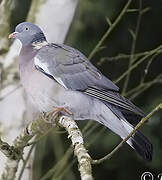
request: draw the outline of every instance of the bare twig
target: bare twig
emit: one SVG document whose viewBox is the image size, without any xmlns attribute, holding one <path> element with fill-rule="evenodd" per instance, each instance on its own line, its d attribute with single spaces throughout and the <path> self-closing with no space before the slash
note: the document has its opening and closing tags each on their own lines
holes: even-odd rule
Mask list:
<svg viewBox="0 0 162 180">
<path fill-rule="evenodd" d="M 81 175 L 81 179 L 84 180 L 91 180 L 93 179 L 92 174 L 91 163 L 91 159 L 84 146 L 82 135 L 77 125 L 74 120 L 73 120 L 69 117 L 63 116 L 61 115 L 51 123 L 49 123 L 45 122 L 42 118 L 39 118 L 30 123 L 25 129 L 16 139 L 13 146 L 10 146 L 6 143 L 1 141 L 0 149 L 8 158 L 8 160 L 4 171 L 1 178 L 3 180 L 13 180 L 15 177 L 19 163 L 20 159 L 21 160 L 24 148 L 24 147 L 28 145 L 28 143 L 35 135 L 42 134 L 49 132 L 49 130 L 53 128 L 53 127 L 57 122 L 59 126 L 60 126 L 65 128 L 68 133 L 73 145 L 74 149 L 74 154 L 77 156 L 79 165 L 79 170 Z"/>
<path fill-rule="evenodd" d="M 131 54 L 118 54 L 118 55 L 111 57 L 102 57 L 98 63 L 96 64 L 101 65 L 106 61 L 116 61 L 120 60 L 125 59 L 125 60 L 130 59 Z M 154 49 L 152 50 L 146 51 L 138 53 L 134 53 L 134 57 L 133 62 L 134 62 L 139 58 L 143 56 L 148 55 L 153 51 L 154 51 Z M 159 53 L 160 55 L 161 50 L 157 51 L 157 55 Z"/>
<path fill-rule="evenodd" d="M 24 159 L 23 165 L 21 169 L 20 173 L 18 177 L 18 180 L 21 180 L 23 173 L 27 164 L 33 150 L 34 150 L 35 144 L 33 144 L 30 149 L 25 160 Z"/>
<path fill-rule="evenodd" d="M 101 39 L 97 44 L 90 54 L 88 58 L 91 59 L 92 59 L 92 58 L 98 51 L 105 40 L 114 29 L 116 26 L 120 21 L 125 14 L 128 8 L 132 1 L 133 0 L 128 0 L 128 2 L 127 2 L 122 10 L 113 23 L 109 23 L 109 25 L 111 25 Z"/>
<path fill-rule="evenodd" d="M 153 86 L 153 85 L 158 83 L 162 83 L 162 78 L 161 74 L 159 75 L 153 80 L 152 81 L 141 84 L 141 86 L 142 87 L 138 90 L 137 89 L 139 87 L 141 87 L 139 86 L 137 86 L 137 88 L 135 88 L 134 87 L 134 91 L 136 89 L 136 92 L 133 92 L 135 93 L 131 95 L 129 99 L 132 100 L 134 99 L 149 88 Z"/>
<path fill-rule="evenodd" d="M 147 63 L 146 68 L 144 70 L 144 74 L 141 79 L 141 83 L 140 81 L 141 84 L 144 83 L 146 77 L 148 73 L 150 67 L 154 59 L 155 58 L 160 54 L 154 54 Z"/>
<path fill-rule="evenodd" d="M 13 147 L 13 149 L 18 151 L 20 155 L 15 157 L 16 156 L 12 156 L 8 157 L 8 162 L 7 160 L 6 166 L 3 172 L 1 179 L 4 180 L 13 180 L 15 178 L 17 170 L 20 160 L 21 160 L 24 148 L 33 137 L 38 134 L 47 132 L 52 125 L 48 123 L 48 124 L 43 121 L 40 117 L 29 124 L 23 131 L 15 140 L 12 147 Z"/>
<path fill-rule="evenodd" d="M 136 27 L 135 32 L 131 31 L 130 32 L 132 36 L 133 41 L 132 42 L 131 53 L 130 53 L 131 55 L 129 61 L 128 69 L 130 69 L 130 67 L 131 67 L 133 63 L 134 55 L 135 52 L 137 39 L 140 26 L 142 15 L 143 15 L 142 10 L 142 0 L 139 0 L 139 12 L 137 20 L 137 24 Z M 124 82 L 122 93 L 124 95 L 127 89 L 130 77 L 131 71 L 130 71 L 127 75 Z"/>
<path fill-rule="evenodd" d="M 8 143 L 4 142 L 0 139 L 0 150 L 7 158 L 12 159 L 16 159 L 21 158 L 22 155 L 20 150 L 14 147 L 15 146 L 10 146 Z"/>
<path fill-rule="evenodd" d="M 154 54 L 156 53 L 160 54 L 161 52 L 162 45 L 159 46 L 155 49 L 151 51 L 150 52 L 150 53 L 140 59 L 135 63 L 127 70 L 120 76 L 116 79 L 118 80 L 113 81 L 116 83 L 120 82 L 129 72 L 133 70 L 137 67 L 148 58 Z"/>
<path fill-rule="evenodd" d="M 11 155 L 15 153 L 15 149 L 16 150 L 19 152 L 17 156 L 12 156 L 8 157 L 8 158 L 5 169 L 4 170 L 1 177 L 2 180 L 13 180 L 15 177 L 17 170 L 19 162 L 22 157 L 23 151 L 23 149 L 18 146 L 19 142 L 21 145 L 23 143 L 24 145 L 25 141 L 22 141 L 22 143 L 21 142 L 20 140 L 21 138 L 25 140 L 26 139 L 28 141 L 31 137 L 32 139 L 32 136 L 28 136 L 28 134 L 24 132 L 23 132 L 18 139 L 18 141 L 15 141 L 15 142 L 14 146 L 10 146 L 13 147 L 14 151 L 11 154 Z M 24 136 L 25 138 L 23 138 Z"/>
<path fill-rule="evenodd" d="M 44 180 L 48 179 L 52 176 L 53 176 L 52 180 L 58 178 L 56 179 L 60 179 L 58 177 L 58 175 L 62 174 L 63 168 L 64 170 L 67 166 L 66 166 L 68 162 L 68 166 L 69 164 L 69 161 L 68 161 L 72 154 L 73 153 L 72 150 L 71 146 L 70 146 L 58 162 L 50 169 L 49 170 L 43 177 L 42 176 L 40 180 Z"/>
<path fill-rule="evenodd" d="M 162 103 L 160 104 L 153 109 L 147 116 L 141 119 L 141 120 L 136 126 L 133 130 L 126 138 L 122 140 L 120 144 L 119 144 L 113 149 L 111 153 L 108 154 L 102 158 L 98 160 L 92 160 L 92 164 L 99 164 L 111 158 L 114 154 L 115 153 L 117 152 L 128 139 L 141 127 L 153 114 L 161 109 L 162 109 Z"/>
</svg>

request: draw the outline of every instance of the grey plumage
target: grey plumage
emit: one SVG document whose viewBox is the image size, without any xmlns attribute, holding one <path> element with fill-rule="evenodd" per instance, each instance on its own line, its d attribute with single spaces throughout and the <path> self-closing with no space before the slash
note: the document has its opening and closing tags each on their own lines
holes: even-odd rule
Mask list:
<svg viewBox="0 0 162 180">
<path fill-rule="evenodd" d="M 119 94 L 119 88 L 111 81 L 107 78 L 94 66 L 90 62 L 80 51 L 68 46 L 60 44 L 48 43 L 41 29 L 35 25 L 26 22 L 19 24 L 16 28 L 16 33 L 11 34 L 11 37 L 19 39 L 22 43 L 22 47 L 19 58 L 20 75 L 21 81 L 30 101 L 38 113 L 42 112 L 46 112 L 58 107 L 63 107 L 71 111 L 74 119 L 77 120 L 93 119 L 104 125 L 120 136 L 121 138 L 125 138 L 133 129 L 133 126 L 137 124 L 144 115 L 144 113 L 128 100 Z M 152 145 L 146 137 L 138 131 L 126 142 L 144 158 L 148 160 L 152 160 Z"/>
</svg>

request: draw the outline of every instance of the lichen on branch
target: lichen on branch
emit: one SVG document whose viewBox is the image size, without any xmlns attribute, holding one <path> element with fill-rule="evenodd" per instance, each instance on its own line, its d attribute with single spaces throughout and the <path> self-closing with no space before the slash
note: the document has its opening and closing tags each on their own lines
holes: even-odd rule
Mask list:
<svg viewBox="0 0 162 180">
<path fill-rule="evenodd" d="M 11 180 L 15 179 L 20 160 L 23 159 L 23 152 L 25 147 L 29 145 L 29 141 L 34 137 L 43 135 L 47 133 L 51 130 L 57 125 L 61 127 L 65 128 L 69 135 L 67 136 L 71 139 L 74 149 L 74 153 L 76 156 L 78 160 L 80 175 L 82 180 L 92 180 L 93 178 L 92 176 L 91 159 L 84 145 L 82 134 L 79 129 L 76 123 L 72 118 L 67 116 L 59 115 L 58 117 L 54 119 L 51 123 L 46 122 L 42 116 L 31 122 L 15 140 L 12 146 L 1 140 L 0 143 L 0 149 L 3 153 L 8 159 L 7 163 L 6 161 L 6 166 L 1 177 L 2 180 Z"/>
<path fill-rule="evenodd" d="M 81 131 L 79 129 L 75 121 L 69 117 L 65 116 L 62 116 L 59 120 L 58 122 L 61 126 L 65 128 L 69 135 L 68 137 L 70 137 L 72 142 L 72 144 L 74 148 L 74 153 L 77 157 L 79 166 L 80 175 L 82 180 L 91 180 L 93 179 L 92 174 L 91 162 L 91 158 L 86 149 L 84 146 L 84 143 Z"/>
</svg>

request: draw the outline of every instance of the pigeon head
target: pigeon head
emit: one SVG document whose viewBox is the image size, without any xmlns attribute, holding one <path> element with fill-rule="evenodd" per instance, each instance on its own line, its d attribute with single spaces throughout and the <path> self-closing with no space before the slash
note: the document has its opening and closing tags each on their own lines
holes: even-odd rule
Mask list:
<svg viewBox="0 0 162 180">
<path fill-rule="evenodd" d="M 15 29 L 15 33 L 14 31 L 13 33 L 9 35 L 9 38 L 19 39 L 21 42 L 23 46 L 33 45 L 31 44 L 35 43 L 35 45 L 38 41 L 38 43 L 46 41 L 46 37 L 44 35 L 42 31 L 38 26 L 28 22 L 24 22 L 19 24 L 18 24 Z"/>
</svg>

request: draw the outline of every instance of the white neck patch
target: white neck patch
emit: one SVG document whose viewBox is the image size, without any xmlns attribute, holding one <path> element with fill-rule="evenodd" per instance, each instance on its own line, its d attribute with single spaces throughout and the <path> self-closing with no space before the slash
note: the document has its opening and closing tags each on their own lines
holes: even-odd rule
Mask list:
<svg viewBox="0 0 162 180">
<path fill-rule="evenodd" d="M 36 42 L 33 42 L 32 44 L 33 48 L 38 50 L 42 48 L 44 46 L 48 44 L 48 42 L 46 41 L 38 42 L 40 41 Z"/>
</svg>

